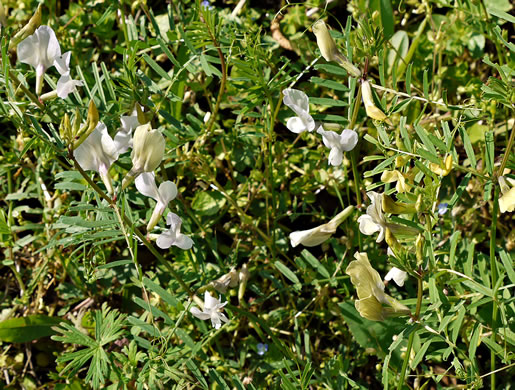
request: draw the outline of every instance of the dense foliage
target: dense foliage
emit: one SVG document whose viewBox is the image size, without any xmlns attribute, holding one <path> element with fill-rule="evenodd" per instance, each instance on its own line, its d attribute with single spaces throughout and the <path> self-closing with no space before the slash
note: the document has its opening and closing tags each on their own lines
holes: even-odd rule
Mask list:
<svg viewBox="0 0 515 390">
<path fill-rule="evenodd" d="M 60 1 L 0 1 L 1 48 L 0 87 L 0 317 L 0 388 L 91 388 L 316 389 L 371 389 L 510 388 L 514 370 L 514 251 L 515 159 L 512 150 L 515 122 L 513 7 L 508 0 L 371 0 L 291 2 L 230 0 L 218 1 Z"/>
</svg>

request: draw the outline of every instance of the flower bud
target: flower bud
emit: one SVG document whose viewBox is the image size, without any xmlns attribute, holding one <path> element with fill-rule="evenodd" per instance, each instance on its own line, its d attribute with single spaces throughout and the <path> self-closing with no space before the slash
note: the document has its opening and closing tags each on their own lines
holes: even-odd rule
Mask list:
<svg viewBox="0 0 515 390">
<path fill-rule="evenodd" d="M 93 100 L 91 100 L 89 106 L 88 110 L 88 114 L 86 122 L 83 126 L 81 126 L 76 135 L 75 138 L 79 137 L 74 143 L 73 148 L 74 150 L 78 148 L 89 136 L 96 128 L 99 122 L 99 114 L 96 106 Z"/>
<path fill-rule="evenodd" d="M 370 84 L 368 81 L 362 81 L 362 94 L 363 100 L 367 114 L 370 118 L 381 121 L 386 121 L 387 117 L 380 109 L 375 106 L 372 95 Z"/>
<path fill-rule="evenodd" d="M 230 287 L 232 288 L 239 284 L 238 283 L 239 276 L 237 271 L 233 267 L 229 273 L 225 274 L 219 278 L 211 282 L 210 285 L 212 287 L 218 292 L 222 294 L 226 293 L 228 288 Z"/>
<path fill-rule="evenodd" d="M 239 302 L 242 302 L 244 297 L 245 289 L 246 291 L 247 282 L 250 278 L 250 274 L 248 270 L 247 264 L 244 264 L 241 269 L 238 276 L 239 276 L 239 281 L 238 298 Z"/>
<path fill-rule="evenodd" d="M 338 49 L 333 39 L 330 34 L 324 21 L 319 20 L 313 24 L 312 28 L 317 40 L 317 44 L 325 60 L 329 62 L 332 61 L 336 62 L 342 66 L 352 76 L 357 78 L 361 77 L 361 71 L 346 58 Z"/>
<path fill-rule="evenodd" d="M 134 134 L 133 141 L 133 148 L 131 156 L 133 164 L 133 166 L 131 170 L 124 179 L 122 185 L 122 189 L 126 188 L 134 178 L 143 172 L 152 172 L 158 167 L 163 158 L 165 149 L 165 139 L 159 131 L 151 128 L 152 127 L 148 124 L 137 127 Z"/>
<path fill-rule="evenodd" d="M 61 138 L 66 144 L 68 146 L 72 144 L 72 130 L 69 117 L 68 114 L 65 114 L 61 121 L 59 128 L 59 133 Z"/>
<path fill-rule="evenodd" d="M 419 234 L 416 239 L 415 244 L 416 253 L 417 263 L 419 265 L 421 265 L 423 262 L 424 257 L 423 254 L 424 238 L 422 234 Z"/>
<path fill-rule="evenodd" d="M 383 194 L 382 205 L 383 211 L 388 213 L 395 214 L 407 214 L 416 213 L 415 205 L 401 202 L 395 202 L 389 195 Z"/>
<path fill-rule="evenodd" d="M 9 45 L 9 51 L 15 47 L 22 41 L 34 33 L 41 24 L 42 8 L 42 4 L 40 4 L 34 14 L 26 25 L 11 38 Z"/>
<path fill-rule="evenodd" d="M 301 244 L 307 247 L 311 247 L 319 245 L 331 237 L 341 223 L 352 214 L 355 206 L 349 206 L 337 215 L 329 222 L 312 229 L 292 232 L 289 237 L 293 248 Z"/>
</svg>

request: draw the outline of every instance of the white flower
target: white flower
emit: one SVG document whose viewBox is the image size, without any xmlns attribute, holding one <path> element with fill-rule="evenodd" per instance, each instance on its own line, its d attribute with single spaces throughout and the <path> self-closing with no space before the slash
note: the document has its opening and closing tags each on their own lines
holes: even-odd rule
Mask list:
<svg viewBox="0 0 515 390">
<path fill-rule="evenodd" d="M 182 222 L 181 218 L 173 212 L 169 212 L 167 216 L 167 225 L 170 225 L 170 229 L 164 232 L 157 237 L 156 243 L 159 248 L 163 249 L 167 249 L 174 245 L 182 249 L 187 250 L 193 247 L 193 240 L 184 234 L 180 233 L 180 229 Z"/>
<path fill-rule="evenodd" d="M 164 155 L 165 147 L 165 140 L 163 136 L 158 130 L 152 129 L 148 123 L 137 127 L 133 139 L 133 148 L 131 156 L 133 164 L 132 168 L 127 174 L 122 183 L 122 189 L 125 189 L 132 181 L 135 177 L 144 172 L 152 172 L 158 167 Z"/>
<path fill-rule="evenodd" d="M 358 141 L 358 136 L 356 132 L 352 130 L 346 129 L 343 130 L 342 134 L 338 134 L 333 131 L 325 131 L 321 125 L 316 132 L 322 135 L 323 142 L 326 147 L 330 148 L 329 160 L 329 164 L 334 166 L 338 166 L 342 163 L 343 159 L 343 152 L 349 151 L 353 149 L 356 145 Z"/>
<path fill-rule="evenodd" d="M 139 192 L 146 196 L 153 198 L 157 203 L 155 207 L 151 218 L 147 226 L 147 231 L 150 232 L 155 226 L 161 217 L 169 202 L 175 198 L 177 194 L 177 187 L 172 181 L 166 181 L 160 184 L 159 189 L 155 182 L 155 176 L 154 172 L 149 173 L 145 172 L 138 176 L 135 181 L 135 185 Z"/>
<path fill-rule="evenodd" d="M 73 155 L 83 170 L 92 170 L 96 171 L 100 174 L 101 178 L 105 185 L 109 194 L 113 194 L 113 189 L 110 176 L 108 172 L 111 165 L 119 157 L 113 140 L 108 134 L 106 126 L 100 121 L 94 130 L 78 148 L 74 150 Z"/>
<path fill-rule="evenodd" d="M 296 247 L 300 244 L 307 247 L 311 247 L 316 246 L 324 242 L 334 234 L 338 226 L 353 212 L 354 208 L 353 206 L 349 206 L 338 214 L 327 223 L 312 229 L 292 232 L 289 236 L 292 247 Z"/>
<path fill-rule="evenodd" d="M 75 91 L 77 86 L 82 86 L 83 82 L 80 80 L 75 80 L 71 79 L 70 72 L 69 64 L 70 62 L 71 52 L 69 51 L 64 54 L 55 58 L 54 64 L 61 76 L 57 84 L 56 90 L 59 97 L 65 99 L 71 93 Z"/>
<path fill-rule="evenodd" d="M 395 267 L 394 267 L 386 274 L 385 279 L 387 281 L 389 281 L 393 279 L 396 284 L 401 287 L 404 286 L 405 279 L 406 280 L 407 280 L 408 276 L 407 272 L 401 270 Z"/>
<path fill-rule="evenodd" d="M 138 121 L 137 108 L 134 108 L 130 116 L 121 116 L 120 120 L 121 122 L 121 126 L 115 136 L 114 141 L 118 149 L 120 154 L 124 153 L 130 148 L 132 148 L 133 142 L 132 135 L 132 131 L 142 124 Z"/>
<path fill-rule="evenodd" d="M 309 98 L 305 93 L 299 90 L 289 88 L 282 91 L 284 96 L 283 103 L 293 110 L 298 116 L 289 118 L 286 125 L 289 130 L 295 133 L 301 133 L 305 131 L 312 132 L 315 128 L 315 122 L 309 113 Z"/>
<path fill-rule="evenodd" d="M 221 311 L 227 302 L 222 304 L 219 299 L 213 298 L 207 290 L 204 296 L 204 307 L 202 312 L 198 307 L 193 307 L 189 310 L 194 316 L 202 320 L 206 320 L 210 319 L 213 327 L 217 329 L 221 328 L 222 322 L 229 322 L 229 319 Z"/>
<path fill-rule="evenodd" d="M 383 241 L 385 234 L 385 230 L 387 226 L 386 220 L 383 214 L 382 207 L 382 200 L 383 194 L 379 194 L 373 191 L 367 192 L 367 194 L 371 201 L 371 205 L 367 207 L 367 211 L 365 215 L 363 215 L 358 218 L 359 228 L 361 232 L 366 235 L 371 235 L 376 232 L 380 232 L 376 241 L 379 242 Z"/>
<path fill-rule="evenodd" d="M 53 65 L 56 58 L 61 55 L 61 51 L 59 43 L 53 30 L 48 26 L 40 26 L 35 32 L 20 43 L 17 48 L 18 57 L 19 61 L 33 66 L 36 71 L 36 94 L 40 95 L 42 88 L 42 82 L 45 71 Z"/>
</svg>

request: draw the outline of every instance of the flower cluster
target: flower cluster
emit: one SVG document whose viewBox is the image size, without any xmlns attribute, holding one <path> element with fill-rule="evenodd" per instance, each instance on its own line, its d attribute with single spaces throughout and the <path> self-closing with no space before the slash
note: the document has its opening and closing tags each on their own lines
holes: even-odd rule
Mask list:
<svg viewBox="0 0 515 390">
<path fill-rule="evenodd" d="M 113 163 L 124 153 L 131 149 L 132 168 L 122 181 L 122 191 L 135 179 L 137 190 L 142 194 L 152 198 L 157 202 L 147 226 L 148 233 L 157 225 L 170 201 L 177 197 L 177 187 L 172 181 L 166 181 L 157 186 L 155 182 L 155 171 L 163 159 L 165 150 L 165 140 L 162 134 L 147 123 L 142 108 L 137 103 L 131 115 L 121 117 L 121 126 L 113 139 L 109 134 L 106 125 L 100 121 L 96 107 L 92 101 L 89 109 L 87 122 L 82 126 L 70 124 L 66 114 L 61 125 L 63 137 L 69 144 L 78 165 L 84 170 L 97 171 L 109 194 L 113 196 L 115 192 L 109 171 Z M 19 61 L 34 66 L 36 73 L 36 94 L 41 95 L 44 73 L 54 65 L 60 75 L 56 90 L 40 97 L 43 100 L 56 96 L 64 99 L 79 86 L 84 85 L 82 81 L 72 79 L 70 75 L 70 65 L 71 51 L 61 54 L 61 48 L 54 31 L 48 26 L 40 26 L 18 44 L 17 48 Z M 170 228 L 157 237 L 157 245 L 164 249 L 174 245 L 184 249 L 190 249 L 193 245 L 193 240 L 180 232 L 182 221 L 175 213 L 169 212 L 166 219 Z M 78 113 L 74 122 L 80 122 Z"/>
</svg>

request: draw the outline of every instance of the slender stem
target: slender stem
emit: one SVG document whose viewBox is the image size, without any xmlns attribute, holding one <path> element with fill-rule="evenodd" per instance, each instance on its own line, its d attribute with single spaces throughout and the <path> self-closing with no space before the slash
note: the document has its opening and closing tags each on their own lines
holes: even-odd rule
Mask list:
<svg viewBox="0 0 515 390">
<path fill-rule="evenodd" d="M 162 263 L 187 293 L 190 297 L 194 295 L 190 288 L 188 286 L 171 266 L 167 260 L 162 256 L 140 231 L 137 227 L 136 228 L 126 215 L 121 215 L 123 222 L 129 226 L 133 230 L 136 235 L 147 248 L 156 258 L 161 263 Z M 106 194 L 87 174 L 80 166 L 72 154 L 68 157 L 74 162 L 74 166 L 93 189 L 104 199 L 108 202 L 110 206 L 114 208 L 117 207 L 115 201 Z"/>
<path fill-rule="evenodd" d="M 503 172 L 507 163 L 515 137 L 515 124 L 512 128 L 510 136 L 503 159 L 499 168 L 496 175 L 496 178 L 503 175 Z"/>
<path fill-rule="evenodd" d="M 401 376 L 396 390 L 402 390 L 407 372 L 408 365 L 415 334 L 417 330 L 415 330 L 409 335 L 408 343 L 406 353 L 401 371 Z M 413 319 L 418 320 L 420 313 L 422 301 L 422 296 L 423 288 L 422 277 L 420 274 L 417 279 L 417 300 L 415 314 Z"/>
<path fill-rule="evenodd" d="M 497 268 L 495 252 L 496 242 L 496 231 L 498 211 L 499 207 L 498 202 L 499 190 L 499 186 L 496 185 L 494 191 L 492 220 L 490 228 L 490 258 L 491 280 L 491 286 L 493 290 L 497 283 Z M 492 340 L 495 344 L 497 329 L 497 318 L 498 308 L 496 295 L 496 291 L 494 290 L 494 297 L 492 311 Z M 491 388 L 495 390 L 496 378 L 495 374 L 496 366 L 495 358 L 496 356 L 495 351 L 491 350 L 491 362 L 490 369 L 492 373 L 491 378 Z"/>
</svg>

